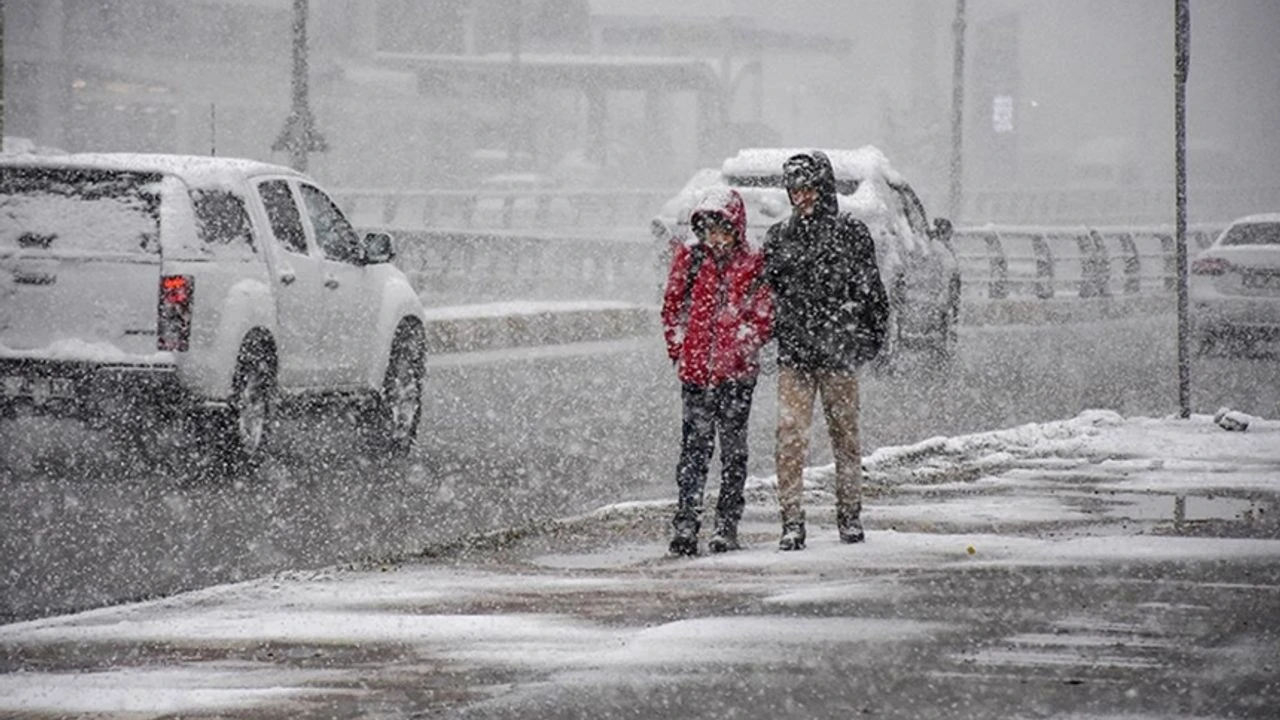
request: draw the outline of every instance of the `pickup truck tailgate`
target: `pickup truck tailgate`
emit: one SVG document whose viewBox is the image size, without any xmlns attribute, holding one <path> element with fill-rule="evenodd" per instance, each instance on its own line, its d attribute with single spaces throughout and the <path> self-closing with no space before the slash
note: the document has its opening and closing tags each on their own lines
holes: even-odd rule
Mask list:
<svg viewBox="0 0 1280 720">
<path fill-rule="evenodd" d="M 161 266 L 160 241 L 160 175 L 99 169 L 0 166 L 0 353 L 45 358 L 110 364 L 136 362 L 156 353 L 157 308 Z"/>
</svg>

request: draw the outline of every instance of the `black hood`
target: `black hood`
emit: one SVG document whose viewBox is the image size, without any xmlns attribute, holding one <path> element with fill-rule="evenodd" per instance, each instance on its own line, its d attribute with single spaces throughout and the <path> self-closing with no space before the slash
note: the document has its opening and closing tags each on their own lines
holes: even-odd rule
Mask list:
<svg viewBox="0 0 1280 720">
<path fill-rule="evenodd" d="M 838 202 L 834 170 L 829 158 L 821 149 L 792 155 L 783 165 L 784 184 L 790 187 L 792 177 L 801 179 L 807 184 L 812 184 L 818 191 L 819 197 L 815 213 L 816 217 L 838 214 Z"/>
</svg>

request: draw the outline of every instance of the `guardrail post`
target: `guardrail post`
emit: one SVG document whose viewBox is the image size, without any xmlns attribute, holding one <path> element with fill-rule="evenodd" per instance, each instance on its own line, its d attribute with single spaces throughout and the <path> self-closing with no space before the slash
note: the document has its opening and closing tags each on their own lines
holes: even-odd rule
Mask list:
<svg viewBox="0 0 1280 720">
<path fill-rule="evenodd" d="M 1085 298 L 1105 296 L 1109 294 L 1110 263 L 1101 237 L 1092 229 L 1086 234 L 1076 236 L 1081 255 L 1081 279 L 1079 289 L 1079 296 Z"/>
<path fill-rule="evenodd" d="M 501 227 L 505 229 L 511 229 L 514 211 L 515 200 L 514 196 L 508 195 L 502 199 L 502 222 Z"/>
<path fill-rule="evenodd" d="M 535 197 L 535 224 L 539 226 L 546 226 L 549 215 L 551 202 L 551 196 L 547 194 L 540 194 Z"/>
<path fill-rule="evenodd" d="M 1164 258 L 1163 267 L 1163 287 L 1166 292 L 1177 292 L 1177 266 L 1175 242 L 1171 235 L 1162 233 L 1157 236 L 1160 242 Z"/>
<path fill-rule="evenodd" d="M 474 193 L 463 197 L 461 201 L 463 214 L 461 220 L 461 225 L 468 228 L 472 226 L 474 222 L 474 217 L 478 204 L 478 198 Z"/>
<path fill-rule="evenodd" d="M 1091 232 L 1091 238 L 1095 251 L 1095 258 L 1097 273 L 1097 289 L 1099 296 L 1111 296 L 1111 284 L 1112 270 L 1110 254 L 1101 236 L 1095 232 Z"/>
<path fill-rule="evenodd" d="M 606 204 L 608 215 L 607 224 L 610 226 L 617 226 L 618 218 L 622 215 L 621 209 L 622 199 L 617 196 L 613 196 Z"/>
<path fill-rule="evenodd" d="M 1121 233 L 1118 237 L 1119 242 L 1125 254 L 1124 261 L 1124 270 L 1123 293 L 1127 295 L 1141 294 L 1141 263 L 1136 243 L 1130 233 Z"/>
<path fill-rule="evenodd" d="M 1051 299 L 1055 295 L 1054 280 L 1054 263 L 1051 251 L 1047 241 L 1042 234 L 1032 236 L 1032 245 L 1035 256 L 1036 270 L 1035 295 L 1041 299 Z"/>
<path fill-rule="evenodd" d="M 423 199 L 421 220 L 424 228 L 428 228 L 434 225 L 438 213 L 439 199 L 435 196 L 431 194 L 427 194 Z"/>
<path fill-rule="evenodd" d="M 389 226 L 394 224 L 399 204 L 399 196 L 391 194 L 385 197 L 383 202 L 382 215 L 383 223 Z"/>
<path fill-rule="evenodd" d="M 984 233 L 983 237 L 989 257 L 990 269 L 990 281 L 988 285 L 988 298 L 993 299 L 1005 299 L 1009 296 L 1008 277 L 1008 266 L 1007 259 L 998 235 L 994 233 Z"/>
</svg>

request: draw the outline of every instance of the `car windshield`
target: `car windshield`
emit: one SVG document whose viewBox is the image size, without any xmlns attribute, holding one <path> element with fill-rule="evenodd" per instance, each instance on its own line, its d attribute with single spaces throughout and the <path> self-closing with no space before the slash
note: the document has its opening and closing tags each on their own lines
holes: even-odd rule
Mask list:
<svg viewBox="0 0 1280 720">
<path fill-rule="evenodd" d="M 155 254 L 159 252 L 159 174 L 77 168 L 7 167 L 0 169 L 0 250 L 50 250 L 58 252 L 82 251 Z"/>
<path fill-rule="evenodd" d="M 772 175 L 732 175 L 726 177 L 726 182 L 733 187 L 766 188 L 784 188 L 782 173 Z M 847 178 L 836 178 L 836 190 L 838 194 L 847 195 L 853 195 L 859 186 L 859 180 Z"/>
<path fill-rule="evenodd" d="M 1221 244 L 1225 246 L 1254 245 L 1280 245 L 1280 222 L 1240 223 L 1230 228 L 1224 237 Z"/>
</svg>

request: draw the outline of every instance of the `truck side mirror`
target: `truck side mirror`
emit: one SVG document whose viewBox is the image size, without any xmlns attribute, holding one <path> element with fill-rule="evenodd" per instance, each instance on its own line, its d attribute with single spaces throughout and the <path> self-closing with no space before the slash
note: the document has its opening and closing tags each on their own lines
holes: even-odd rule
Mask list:
<svg viewBox="0 0 1280 720">
<path fill-rule="evenodd" d="M 934 223 L 934 235 L 936 239 L 945 243 L 950 243 L 953 235 L 953 226 L 950 220 L 946 218 L 935 218 Z"/>
<path fill-rule="evenodd" d="M 390 234 L 385 232 L 373 232 L 365 235 L 363 242 L 363 255 L 365 264 L 377 264 L 391 262 L 395 255 L 394 243 Z"/>
</svg>

